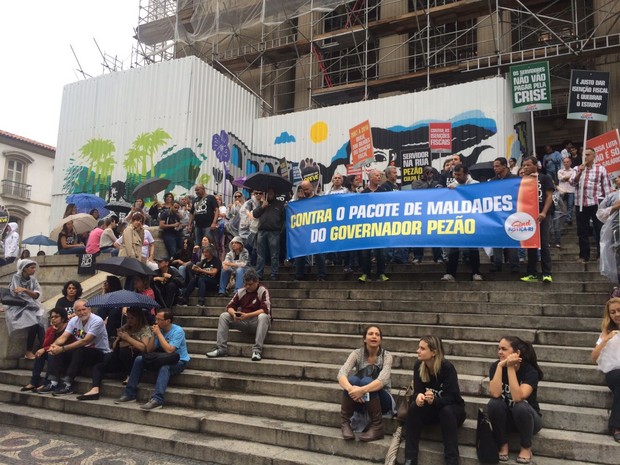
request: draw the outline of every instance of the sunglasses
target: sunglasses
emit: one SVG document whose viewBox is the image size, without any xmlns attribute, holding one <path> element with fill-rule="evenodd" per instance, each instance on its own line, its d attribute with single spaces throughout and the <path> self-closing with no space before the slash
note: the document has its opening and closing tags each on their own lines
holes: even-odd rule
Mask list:
<svg viewBox="0 0 620 465">
<path fill-rule="evenodd" d="M 254 194 L 257 195 L 263 195 L 263 192 L 261 192 L 255 191 Z"/>
</svg>

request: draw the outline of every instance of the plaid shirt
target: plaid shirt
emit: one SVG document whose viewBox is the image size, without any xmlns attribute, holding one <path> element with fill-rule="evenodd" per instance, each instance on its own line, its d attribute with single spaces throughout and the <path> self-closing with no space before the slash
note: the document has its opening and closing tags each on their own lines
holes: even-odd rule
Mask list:
<svg viewBox="0 0 620 465">
<path fill-rule="evenodd" d="M 575 206 L 595 206 L 613 190 L 605 168 L 599 165 L 594 165 L 590 168 L 586 168 L 576 185 L 575 196 Z M 574 184 L 577 175 L 580 171 L 581 167 L 575 167 L 575 173 L 571 180 Z M 582 192 L 582 184 L 583 186 L 583 195 Z"/>
</svg>

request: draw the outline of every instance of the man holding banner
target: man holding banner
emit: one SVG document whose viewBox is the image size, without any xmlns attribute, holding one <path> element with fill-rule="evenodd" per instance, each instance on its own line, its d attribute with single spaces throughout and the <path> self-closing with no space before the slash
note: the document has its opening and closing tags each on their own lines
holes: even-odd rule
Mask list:
<svg viewBox="0 0 620 465">
<path fill-rule="evenodd" d="M 369 183 L 362 193 L 385 192 L 384 188 L 380 184 L 382 179 L 382 175 L 381 171 L 374 169 L 369 174 Z M 360 251 L 362 271 L 363 274 L 357 279 L 361 282 L 366 282 L 370 279 L 371 267 L 371 257 L 373 250 L 365 250 Z M 377 272 L 377 279 L 382 282 L 388 281 L 390 279 L 385 274 L 385 256 L 384 249 L 378 248 L 374 250 L 376 258 Z"/>
<path fill-rule="evenodd" d="M 585 162 L 577 168 L 572 180 L 573 184 L 577 185 L 575 203 L 578 208 L 576 214 L 577 231 L 579 243 L 579 261 L 586 264 L 590 259 L 589 225 L 591 219 L 594 226 L 594 234 L 597 245 L 597 259 L 600 255 L 600 233 L 602 224 L 598 219 L 596 215 L 598 208 L 599 201 L 605 198 L 612 190 L 606 169 L 602 166 L 594 164 L 596 154 L 593 148 L 589 147 L 585 149 Z"/>
<path fill-rule="evenodd" d="M 471 269 L 473 281 L 482 281 L 483 279 L 480 273 L 480 257 L 478 248 L 467 248 L 463 249 L 457 248 L 449 248 L 447 253 L 448 257 L 448 261 L 445 275 L 441 279 L 441 281 L 455 282 L 455 278 L 461 251 L 468 254 L 469 262 Z M 474 180 L 469 174 L 468 168 L 462 164 L 455 164 L 452 171 L 455 181 L 447 186 L 451 189 L 457 188 L 458 186 L 465 185 L 478 184 L 478 181 Z"/>
<path fill-rule="evenodd" d="M 542 277 L 543 283 L 552 283 L 552 278 L 551 274 L 552 270 L 551 257 L 549 245 L 549 226 L 553 211 L 553 201 L 552 197 L 554 189 L 554 185 L 552 179 L 547 175 L 538 172 L 538 160 L 534 155 L 524 158 L 522 165 L 524 172 L 524 176 L 532 176 L 537 177 L 537 184 L 539 208 L 539 215 L 537 221 L 539 223 L 540 239 L 540 250 Z M 538 282 L 538 277 L 537 273 L 538 251 L 536 248 L 527 248 L 527 274 L 520 279 L 525 282 Z"/>
<path fill-rule="evenodd" d="M 304 269 L 306 262 L 306 256 L 295 257 L 295 281 L 302 281 L 305 277 Z M 327 276 L 325 264 L 325 254 L 315 254 L 314 256 L 316 260 L 318 271 L 318 276 L 317 281 L 325 281 L 326 276 Z M 304 195 L 303 198 L 298 199 L 301 201 L 306 201 L 315 197 L 315 191 L 314 187 L 310 181 L 305 180 L 299 185 Z"/>
</svg>

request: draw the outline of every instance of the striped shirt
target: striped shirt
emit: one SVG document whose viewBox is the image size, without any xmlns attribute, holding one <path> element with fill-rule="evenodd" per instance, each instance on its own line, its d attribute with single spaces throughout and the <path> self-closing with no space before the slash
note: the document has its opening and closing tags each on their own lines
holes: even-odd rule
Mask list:
<svg viewBox="0 0 620 465">
<path fill-rule="evenodd" d="M 595 206 L 613 190 L 605 168 L 599 165 L 594 165 L 589 168 L 586 167 L 585 171 L 581 176 L 576 186 L 575 197 L 575 206 Z M 571 180 L 573 183 L 581 169 L 581 166 L 575 168 L 575 173 Z M 583 194 L 582 191 L 582 184 L 583 186 Z"/>
</svg>

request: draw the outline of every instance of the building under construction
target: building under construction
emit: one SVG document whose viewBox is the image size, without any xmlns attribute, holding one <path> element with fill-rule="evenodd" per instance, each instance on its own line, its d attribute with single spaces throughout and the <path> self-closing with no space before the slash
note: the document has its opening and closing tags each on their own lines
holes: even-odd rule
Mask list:
<svg viewBox="0 0 620 465">
<path fill-rule="evenodd" d="M 235 0 L 143 0 L 140 7 L 135 66 L 192 55 L 201 58 L 258 96 L 262 100 L 264 116 L 424 90 L 505 73 L 510 65 L 531 61 L 549 60 L 552 78 L 553 109 L 536 113 L 538 140 L 556 143 L 574 134 L 574 128 L 565 121 L 570 69 L 585 69 L 616 72 L 620 56 L 620 0 Z M 594 129 L 597 133 L 618 126 L 620 112 L 612 98 L 608 122 Z M 553 130 L 552 140 L 546 135 Z"/>
</svg>

